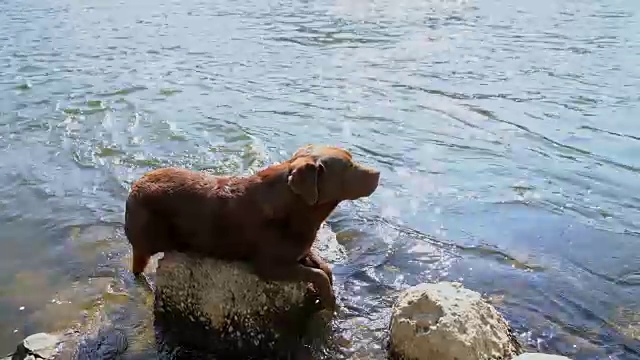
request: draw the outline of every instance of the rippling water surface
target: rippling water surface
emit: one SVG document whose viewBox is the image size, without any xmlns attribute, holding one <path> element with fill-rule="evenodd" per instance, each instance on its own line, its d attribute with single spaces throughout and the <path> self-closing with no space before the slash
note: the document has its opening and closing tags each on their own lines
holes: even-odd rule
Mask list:
<svg viewBox="0 0 640 360">
<path fill-rule="evenodd" d="M 383 170 L 382 186 L 372 199 L 342 205 L 328 223 L 347 250 L 348 258 L 335 264 L 337 291 L 346 312 L 336 322 L 346 356 L 380 358 L 390 306 L 401 289 L 423 281 L 459 279 L 470 288 L 486 293 L 512 322 L 529 349 L 565 354 L 577 359 L 640 359 L 640 2 L 633 0 L 398 0 L 302 0 L 225 2 L 218 0 L 152 1 L 4 0 L 0 2 L 0 260 L 0 353 L 10 352 L 26 333 L 64 328 L 98 313 L 126 323 L 133 340 L 129 351 L 153 359 L 148 297 L 132 290 L 128 247 L 122 233 L 124 202 L 131 181 L 153 167 L 175 165 L 226 173 L 247 172 L 286 158 L 296 147 L 311 142 L 344 145 L 367 163 Z"/>
</svg>

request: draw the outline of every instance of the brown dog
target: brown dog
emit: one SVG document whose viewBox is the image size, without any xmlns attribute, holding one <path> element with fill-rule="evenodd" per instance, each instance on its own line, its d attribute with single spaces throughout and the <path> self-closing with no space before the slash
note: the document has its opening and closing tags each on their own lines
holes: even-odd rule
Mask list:
<svg viewBox="0 0 640 360">
<path fill-rule="evenodd" d="M 188 252 L 219 259 L 246 261 L 253 265 L 257 275 L 267 281 L 303 281 L 312 283 L 317 291 L 324 307 L 333 309 L 335 305 L 330 268 L 311 248 L 320 226 L 341 201 L 370 196 L 377 188 L 380 174 L 377 170 L 355 163 L 350 153 L 338 147 L 308 145 L 300 149 L 287 161 L 266 168 L 251 176 L 239 177 L 214 176 L 201 172 L 178 168 L 163 168 L 150 171 L 133 183 L 126 205 L 125 216 L 125 232 L 133 251 L 132 272 L 137 275 L 143 272 L 151 256 L 159 252 L 171 251 Z"/>
</svg>

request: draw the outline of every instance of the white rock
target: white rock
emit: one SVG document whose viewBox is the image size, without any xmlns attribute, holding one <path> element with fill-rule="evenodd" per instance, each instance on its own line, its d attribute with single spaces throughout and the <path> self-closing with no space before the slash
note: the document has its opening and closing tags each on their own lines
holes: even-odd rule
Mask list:
<svg viewBox="0 0 640 360">
<path fill-rule="evenodd" d="M 52 358 L 57 352 L 57 347 L 61 340 L 59 336 L 54 335 L 45 333 L 39 333 L 28 336 L 23 341 L 22 345 L 32 354 L 34 354 L 41 358 L 48 359 Z"/>
<path fill-rule="evenodd" d="M 536 353 L 524 353 L 512 359 L 515 360 L 571 360 L 570 358 L 563 356 L 550 354 Z"/>
<path fill-rule="evenodd" d="M 406 290 L 399 298 L 393 308 L 390 329 L 390 349 L 393 357 L 410 360 L 434 359 L 443 360 L 474 360 L 509 359 L 521 352 L 520 347 L 505 319 L 490 304 L 483 300 L 479 293 L 464 288 L 458 283 L 442 282 L 434 284 L 421 284 Z"/>
</svg>

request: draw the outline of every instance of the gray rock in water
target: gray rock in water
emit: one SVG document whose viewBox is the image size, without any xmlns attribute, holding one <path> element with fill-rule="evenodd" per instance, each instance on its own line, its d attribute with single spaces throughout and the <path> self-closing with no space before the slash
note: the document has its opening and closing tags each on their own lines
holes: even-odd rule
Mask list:
<svg viewBox="0 0 640 360">
<path fill-rule="evenodd" d="M 122 330 L 110 327 L 108 328 L 101 328 L 96 335 L 82 339 L 78 344 L 73 354 L 72 359 L 77 360 L 105 360 L 116 359 L 126 351 L 128 347 L 128 341 L 127 334 Z"/>
<path fill-rule="evenodd" d="M 45 333 L 37 333 L 31 335 L 24 339 L 22 343 L 18 345 L 17 349 L 11 358 L 13 360 L 18 360 L 34 358 L 43 359 L 53 359 L 58 351 L 58 346 L 62 340 L 61 336 Z"/>
<path fill-rule="evenodd" d="M 119 358 L 126 350 L 128 346 L 127 334 L 124 331 L 110 327 L 105 327 L 100 329 L 92 335 L 83 334 L 76 331 L 70 331 L 64 334 L 59 334 L 39 333 L 31 335 L 24 339 L 18 346 L 14 354 L 2 360 L 110 360 Z"/>
</svg>

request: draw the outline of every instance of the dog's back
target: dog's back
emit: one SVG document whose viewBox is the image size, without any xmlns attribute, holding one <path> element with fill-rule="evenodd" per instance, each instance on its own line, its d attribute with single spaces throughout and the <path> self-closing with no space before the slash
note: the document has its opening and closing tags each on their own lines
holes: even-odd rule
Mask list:
<svg viewBox="0 0 640 360">
<path fill-rule="evenodd" d="M 173 251 L 190 252 L 222 258 L 240 259 L 247 256 L 246 251 L 250 250 L 237 241 L 241 237 L 244 226 L 241 222 L 251 215 L 238 213 L 237 205 L 231 205 L 241 195 L 243 178 L 235 178 L 209 175 L 205 173 L 181 168 L 163 168 L 148 172 L 134 183 L 126 203 L 125 214 L 125 233 L 132 246 L 134 258 L 133 273 L 141 273 L 146 266 L 150 256 L 159 252 Z"/>
</svg>

